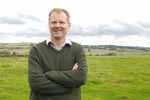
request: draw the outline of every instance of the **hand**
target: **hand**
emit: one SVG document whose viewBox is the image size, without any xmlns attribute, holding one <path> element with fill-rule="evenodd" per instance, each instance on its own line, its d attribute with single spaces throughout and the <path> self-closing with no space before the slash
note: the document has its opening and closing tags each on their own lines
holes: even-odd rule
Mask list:
<svg viewBox="0 0 150 100">
<path fill-rule="evenodd" d="M 44 74 L 43 74 L 44 76 L 46 75 Z"/>
<path fill-rule="evenodd" d="M 77 69 L 78 68 L 78 64 L 77 63 L 75 64 L 74 65 L 72 69 L 73 70 Z"/>
</svg>

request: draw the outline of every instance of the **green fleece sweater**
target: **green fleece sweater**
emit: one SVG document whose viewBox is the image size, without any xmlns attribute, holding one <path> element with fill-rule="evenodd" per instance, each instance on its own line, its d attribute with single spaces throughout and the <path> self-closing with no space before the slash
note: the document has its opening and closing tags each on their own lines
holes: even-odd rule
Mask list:
<svg viewBox="0 0 150 100">
<path fill-rule="evenodd" d="M 28 67 L 28 77 L 29 83 L 31 90 L 30 96 L 30 100 L 81 100 L 81 91 L 80 86 L 82 86 L 86 82 L 88 70 L 86 58 L 85 53 L 82 46 L 79 44 L 74 42 L 73 41 L 71 46 L 67 44 L 64 47 L 64 48 L 59 51 L 50 46 L 46 46 L 46 41 L 44 41 L 32 47 L 29 54 Z M 72 70 L 73 67 L 76 62 L 78 64 L 78 68 L 74 70 Z"/>
</svg>

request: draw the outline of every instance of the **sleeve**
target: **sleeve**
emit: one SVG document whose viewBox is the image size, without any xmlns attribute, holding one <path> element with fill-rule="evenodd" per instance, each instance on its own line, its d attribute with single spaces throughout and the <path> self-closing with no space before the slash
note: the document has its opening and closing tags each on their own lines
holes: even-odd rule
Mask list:
<svg viewBox="0 0 150 100">
<path fill-rule="evenodd" d="M 38 54 L 35 49 L 36 48 L 32 47 L 29 54 L 28 67 L 28 79 L 31 90 L 37 92 L 44 94 L 51 95 L 55 95 L 67 92 L 71 90 L 73 89 L 71 88 L 69 88 L 61 85 L 57 83 L 50 80 L 45 76 L 43 74 L 42 66 L 39 59 Z"/>
<path fill-rule="evenodd" d="M 46 77 L 47 77 L 51 80 L 55 81 L 55 82 L 64 86 L 69 87 L 75 88 L 85 84 L 86 80 L 87 80 L 87 76 L 88 70 L 87 62 L 84 50 L 82 46 L 80 45 L 77 50 L 76 54 L 76 58 L 75 61 L 78 65 L 78 69 L 74 70 L 64 71 L 50 71 L 45 73 Z"/>
</svg>

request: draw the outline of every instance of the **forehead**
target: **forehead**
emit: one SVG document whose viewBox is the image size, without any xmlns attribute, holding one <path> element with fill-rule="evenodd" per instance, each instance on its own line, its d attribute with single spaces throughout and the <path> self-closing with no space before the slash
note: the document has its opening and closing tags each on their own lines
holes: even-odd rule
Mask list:
<svg viewBox="0 0 150 100">
<path fill-rule="evenodd" d="M 53 12 L 50 17 L 50 21 L 67 21 L 67 17 L 65 13 L 63 12 L 58 12 L 60 13 L 56 12 Z"/>
</svg>

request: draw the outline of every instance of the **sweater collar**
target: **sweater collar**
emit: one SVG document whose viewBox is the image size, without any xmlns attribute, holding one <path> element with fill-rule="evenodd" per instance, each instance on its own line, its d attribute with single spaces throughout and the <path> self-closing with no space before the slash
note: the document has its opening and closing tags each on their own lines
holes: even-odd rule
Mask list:
<svg viewBox="0 0 150 100">
<path fill-rule="evenodd" d="M 69 44 L 71 47 L 72 44 L 70 39 L 66 38 L 65 42 L 62 44 Z M 49 46 L 49 43 L 53 43 L 51 39 L 51 37 L 46 40 L 46 45 Z"/>
</svg>

